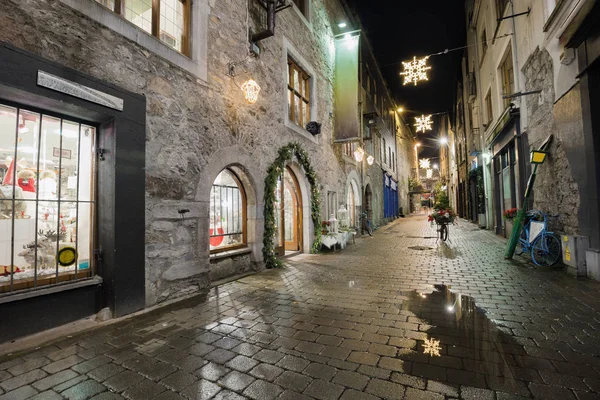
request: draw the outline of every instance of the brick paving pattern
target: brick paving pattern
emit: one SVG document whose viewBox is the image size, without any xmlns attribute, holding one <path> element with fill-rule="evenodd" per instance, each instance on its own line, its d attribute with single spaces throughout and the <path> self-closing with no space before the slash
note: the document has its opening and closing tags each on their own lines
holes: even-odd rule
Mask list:
<svg viewBox="0 0 600 400">
<path fill-rule="evenodd" d="M 528 263 L 503 260 L 504 241 L 463 221 L 451 228 L 449 244 L 436 243 L 435 232 L 421 216 L 400 220 L 379 229 L 372 238 L 361 238 L 342 252 L 299 256 L 286 260 L 286 268 L 261 273 L 212 289 L 206 299 L 192 298 L 165 309 L 135 317 L 24 353 L 0 358 L 0 400 L 39 399 L 128 399 L 133 400 L 224 399 L 407 399 L 600 399 L 600 283 L 568 277 L 563 271 L 535 268 Z M 439 356 L 425 352 L 432 341 L 439 341 Z"/>
</svg>

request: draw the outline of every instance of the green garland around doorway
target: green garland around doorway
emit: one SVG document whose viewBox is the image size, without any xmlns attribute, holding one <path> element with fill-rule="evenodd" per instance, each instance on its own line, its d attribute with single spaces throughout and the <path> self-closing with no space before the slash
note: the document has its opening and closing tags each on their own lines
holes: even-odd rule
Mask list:
<svg viewBox="0 0 600 400">
<path fill-rule="evenodd" d="M 298 142 L 293 142 L 279 149 L 277 158 L 273 164 L 268 168 L 265 180 L 264 213 L 265 222 L 263 244 L 263 256 L 266 268 L 273 268 L 281 266 L 281 262 L 276 258 L 274 250 L 275 222 L 275 212 L 274 208 L 276 187 L 278 178 L 283 172 L 287 162 L 295 155 L 298 161 L 303 168 L 306 176 L 311 187 L 311 217 L 313 222 L 315 235 L 311 252 L 316 253 L 320 250 L 321 244 L 321 230 L 319 229 L 320 213 L 320 194 L 316 174 L 310 163 L 307 152 L 302 148 Z"/>
</svg>

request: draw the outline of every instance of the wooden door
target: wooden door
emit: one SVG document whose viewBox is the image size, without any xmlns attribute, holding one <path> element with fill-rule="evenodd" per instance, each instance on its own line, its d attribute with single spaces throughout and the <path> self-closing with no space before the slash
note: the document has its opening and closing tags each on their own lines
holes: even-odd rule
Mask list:
<svg viewBox="0 0 600 400">
<path fill-rule="evenodd" d="M 296 178 L 291 170 L 287 169 L 284 175 L 285 186 L 284 184 L 284 222 L 285 228 L 284 232 L 285 236 L 285 251 L 299 251 L 301 248 L 302 226 L 302 221 L 300 189 Z"/>
</svg>

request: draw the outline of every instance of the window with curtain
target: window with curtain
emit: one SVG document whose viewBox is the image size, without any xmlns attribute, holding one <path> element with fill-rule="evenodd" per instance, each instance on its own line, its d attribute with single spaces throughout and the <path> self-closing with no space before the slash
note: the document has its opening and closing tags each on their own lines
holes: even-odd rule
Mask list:
<svg viewBox="0 0 600 400">
<path fill-rule="evenodd" d="M 63 282 L 91 278 L 94 273 L 93 252 L 95 212 L 95 164 L 96 130 L 93 126 L 74 120 L 32 111 L 22 108 L 0 104 L 0 293 L 45 287 Z"/>
<path fill-rule="evenodd" d="M 211 189 L 210 196 L 209 221 L 210 225 L 210 252 L 216 252 L 223 251 L 246 246 L 246 200 L 244 191 L 240 181 L 233 171 L 225 169 L 216 178 Z"/>
<path fill-rule="evenodd" d="M 311 121 L 311 109 L 310 76 L 292 59 L 288 57 L 288 119 L 303 128 Z"/>
<path fill-rule="evenodd" d="M 189 48 L 191 9 L 191 0 L 94 0 L 110 9 L 149 34 L 157 38 L 170 47 L 186 55 L 189 55 Z"/>
</svg>

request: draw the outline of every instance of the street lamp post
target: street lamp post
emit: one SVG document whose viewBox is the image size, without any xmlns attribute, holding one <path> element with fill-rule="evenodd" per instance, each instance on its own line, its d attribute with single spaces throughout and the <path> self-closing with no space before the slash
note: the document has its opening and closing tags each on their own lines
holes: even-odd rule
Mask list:
<svg viewBox="0 0 600 400">
<path fill-rule="evenodd" d="M 523 225 L 528 205 L 528 201 L 535 182 L 537 170 L 538 166 L 544 163 L 547 154 L 545 150 L 546 150 L 552 138 L 551 134 L 537 151 L 532 149 L 531 154 L 531 162 L 534 166 L 533 170 L 528 182 L 521 209 L 518 211 L 513 224 L 513 228 L 504 256 L 505 259 L 511 259 L 517 246 Z"/>
</svg>

